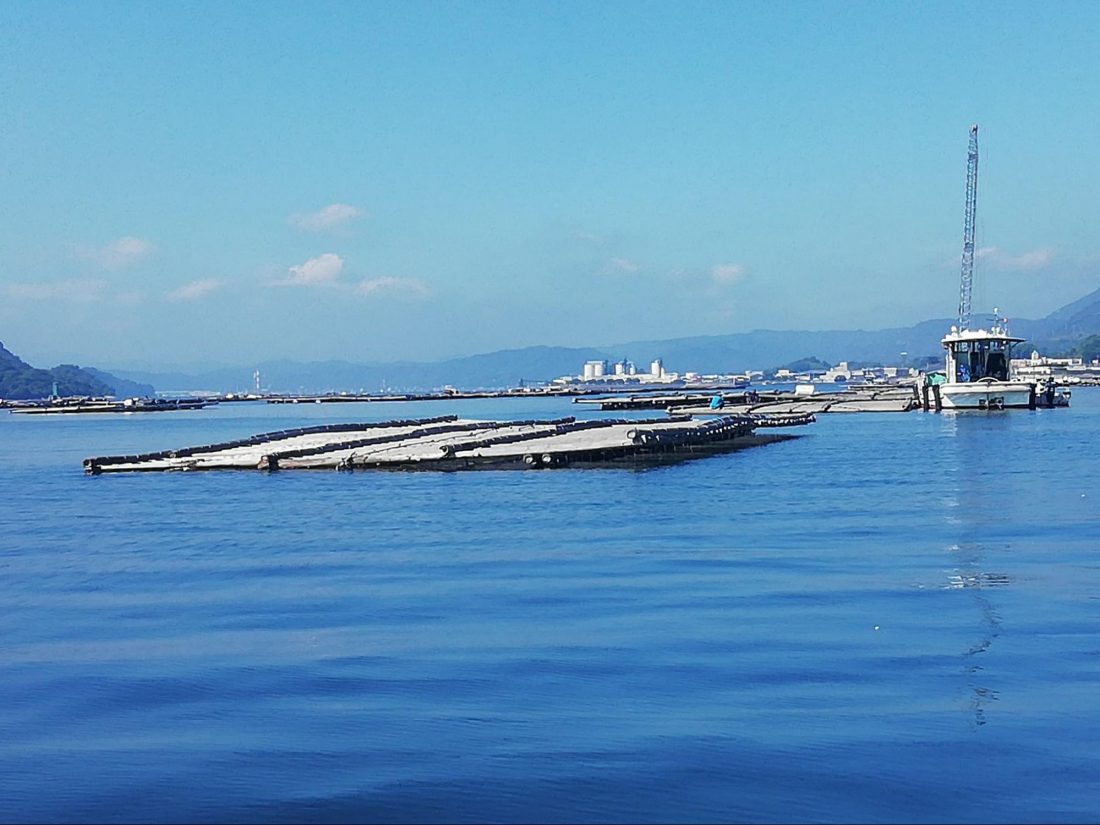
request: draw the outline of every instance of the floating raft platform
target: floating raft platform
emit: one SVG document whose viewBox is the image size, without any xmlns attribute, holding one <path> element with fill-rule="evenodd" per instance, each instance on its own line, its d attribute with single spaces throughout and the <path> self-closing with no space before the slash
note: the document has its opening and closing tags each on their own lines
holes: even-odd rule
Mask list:
<svg viewBox="0 0 1100 825">
<path fill-rule="evenodd" d="M 14 414 L 84 414 L 183 411 L 202 409 L 215 403 L 204 399 L 128 399 L 120 401 L 97 399 L 63 399 L 58 401 L 28 404 L 11 405 L 9 411 Z"/>
<path fill-rule="evenodd" d="M 89 474 L 142 471 L 338 469 L 458 470 L 465 469 L 538 469 L 577 466 L 640 466 L 680 461 L 777 441 L 793 437 L 785 434 L 755 432 L 757 428 L 768 429 L 804 425 L 815 420 L 811 414 L 788 416 L 729 415 L 702 421 L 684 415 L 645 420 L 577 420 L 573 417 L 550 420 L 502 421 L 463 420 L 454 416 L 370 423 L 323 425 L 267 433 L 236 441 L 146 454 L 85 458 L 84 469 Z"/>
<path fill-rule="evenodd" d="M 810 413 L 871 412 L 906 412 L 919 409 L 923 405 L 916 389 L 912 387 L 884 387 L 831 392 L 802 394 L 791 392 L 752 392 L 644 396 L 618 398 L 576 399 L 574 403 L 599 404 L 602 411 L 662 409 L 673 415 L 719 415 L 742 414 L 760 415 Z M 715 409 L 709 406 L 715 394 L 722 398 L 722 407 Z"/>
</svg>

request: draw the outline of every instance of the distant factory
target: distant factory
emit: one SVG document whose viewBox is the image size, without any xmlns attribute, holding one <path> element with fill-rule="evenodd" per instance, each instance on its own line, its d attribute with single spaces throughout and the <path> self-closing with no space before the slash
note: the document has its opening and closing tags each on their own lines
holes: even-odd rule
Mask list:
<svg viewBox="0 0 1100 825">
<path fill-rule="evenodd" d="M 640 388 L 701 388 L 706 387 L 743 388 L 753 384 L 788 383 L 852 384 L 891 384 L 915 380 L 920 373 L 916 368 L 880 365 L 855 367 L 844 361 L 826 369 L 802 370 L 783 368 L 767 373 L 760 370 L 750 370 L 720 374 L 703 374 L 694 371 L 676 372 L 666 370 L 660 357 L 651 361 L 647 371 L 640 371 L 633 361 L 625 359 L 610 363 L 606 360 L 589 360 L 584 363 L 580 374 L 559 377 L 550 383 L 552 389 L 584 389 L 605 390 Z"/>
<path fill-rule="evenodd" d="M 659 382 L 667 375 L 671 377 L 679 377 L 674 373 L 665 374 L 661 358 L 651 362 L 648 373 L 640 373 L 632 361 L 624 359 L 613 364 L 609 373 L 607 360 L 592 360 L 585 362 L 580 379 L 586 381 L 634 378 L 648 382 Z"/>
<path fill-rule="evenodd" d="M 750 376 L 746 374 L 714 375 L 702 375 L 697 372 L 686 372 L 682 373 L 666 371 L 661 358 L 651 360 L 647 371 L 640 371 L 632 360 L 622 359 L 611 364 L 606 360 L 592 360 L 585 362 L 579 375 L 563 376 L 552 381 L 551 386 L 555 388 L 564 388 L 580 385 L 596 388 L 609 388 L 639 386 L 681 387 L 702 385 L 711 386 L 747 386 Z"/>
<path fill-rule="evenodd" d="M 1100 360 L 1094 358 L 1090 363 L 1079 357 L 1069 357 L 1059 358 L 1042 356 L 1036 351 L 1032 351 L 1029 358 L 1011 359 L 1010 367 L 1013 374 L 1023 380 L 1054 380 L 1061 384 L 1078 384 L 1095 385 L 1100 383 Z"/>
</svg>

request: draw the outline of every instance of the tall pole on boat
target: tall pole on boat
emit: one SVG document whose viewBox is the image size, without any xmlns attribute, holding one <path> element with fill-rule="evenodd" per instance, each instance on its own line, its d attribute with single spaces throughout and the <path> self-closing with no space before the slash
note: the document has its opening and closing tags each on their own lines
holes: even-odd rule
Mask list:
<svg viewBox="0 0 1100 825">
<path fill-rule="evenodd" d="M 964 238 L 961 267 L 961 282 L 958 315 L 958 326 L 961 331 L 969 329 L 971 318 L 971 299 L 974 263 L 975 224 L 978 174 L 978 144 L 977 139 L 978 127 L 975 123 L 970 129 L 967 175 Z"/>
</svg>

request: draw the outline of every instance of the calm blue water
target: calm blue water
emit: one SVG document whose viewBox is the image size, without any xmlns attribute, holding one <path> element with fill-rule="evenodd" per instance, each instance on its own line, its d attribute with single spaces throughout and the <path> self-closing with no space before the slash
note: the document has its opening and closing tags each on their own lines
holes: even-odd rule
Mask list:
<svg viewBox="0 0 1100 825">
<path fill-rule="evenodd" d="M 521 418 L 579 413 L 568 402 L 516 400 L 395 405 L 229 405 L 193 413 L 49 418 L 0 416 L 0 821 L 1095 821 L 1100 819 L 1100 476 L 1100 390 L 1081 389 L 1068 410 L 950 416 L 918 413 L 821 416 L 798 440 L 659 469 L 432 474 L 322 472 L 82 475 L 84 456 L 189 446 L 324 420 L 354 421 L 443 414 Z"/>
</svg>

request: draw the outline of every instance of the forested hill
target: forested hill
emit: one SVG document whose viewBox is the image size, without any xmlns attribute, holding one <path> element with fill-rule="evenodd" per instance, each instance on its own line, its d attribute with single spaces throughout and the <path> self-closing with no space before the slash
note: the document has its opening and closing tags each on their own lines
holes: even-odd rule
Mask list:
<svg viewBox="0 0 1100 825">
<path fill-rule="evenodd" d="M 58 394 L 62 396 L 126 396 L 137 395 L 148 396 L 153 394 L 155 388 L 146 384 L 138 384 L 89 368 L 85 369 L 74 365 L 60 365 L 48 370 L 33 367 L 8 350 L 0 342 L 0 399 L 21 400 L 48 398 L 53 392 L 56 381 Z"/>
</svg>

